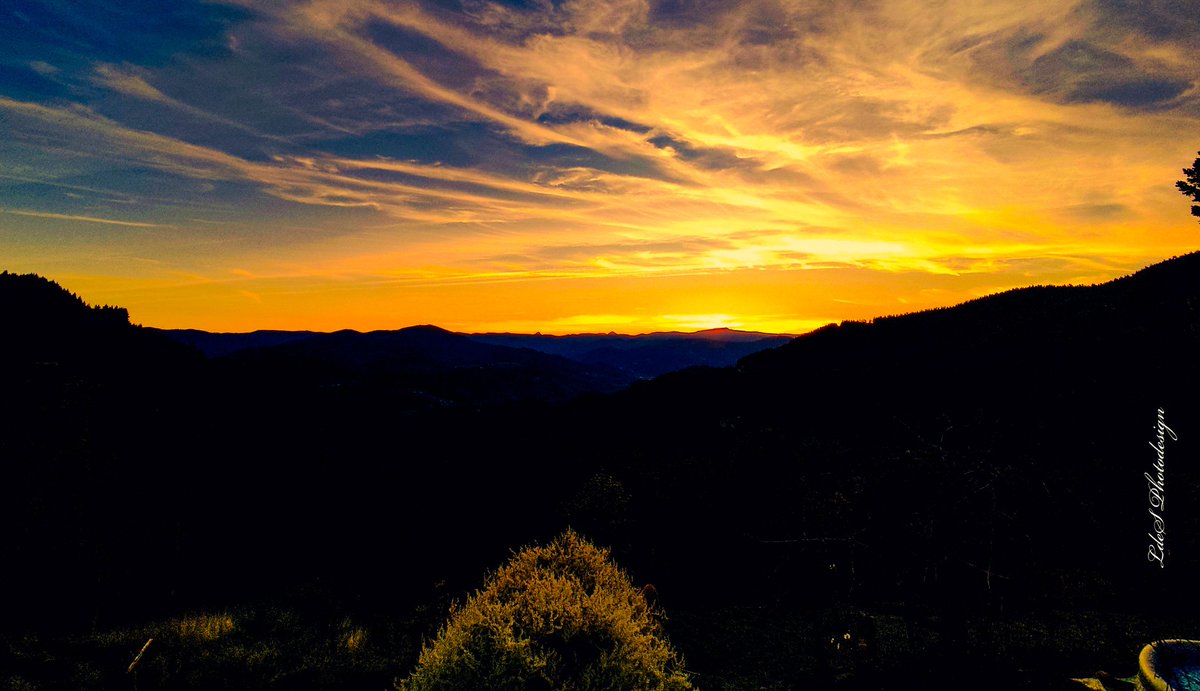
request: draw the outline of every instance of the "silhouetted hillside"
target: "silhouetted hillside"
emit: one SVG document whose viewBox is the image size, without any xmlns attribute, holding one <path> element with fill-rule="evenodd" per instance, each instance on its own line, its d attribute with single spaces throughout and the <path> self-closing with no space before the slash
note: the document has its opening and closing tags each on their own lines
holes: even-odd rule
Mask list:
<svg viewBox="0 0 1200 691">
<path fill-rule="evenodd" d="M 55 283 L 37 276 L 2 273 L 0 277 L 0 318 L 6 326 L 0 344 L 0 371 L 4 384 L 0 404 L 0 532 L 6 570 L 5 616 L 13 625 L 38 620 L 47 626 L 93 617 L 100 601 L 126 597 L 140 588 L 139 581 L 170 565 L 158 548 L 143 550 L 143 541 L 163 546 L 176 525 L 165 506 L 172 498 L 161 492 L 145 492 L 149 486 L 172 484 L 175 474 L 195 461 L 186 454 L 187 440 L 198 433 L 191 398 L 197 388 L 201 354 L 129 323 L 126 309 L 90 306 Z"/>
<path fill-rule="evenodd" d="M 765 353 L 744 362 L 744 370 L 792 369 L 790 363 L 835 351 L 842 345 L 852 345 L 857 351 L 874 353 L 873 365 L 890 367 L 909 358 L 950 367 L 980 366 L 979 355 L 987 354 L 1004 358 L 1004 362 L 1043 361 L 1052 355 L 1065 356 L 1077 363 L 1094 359 L 1091 347 L 1121 344 L 1144 350 L 1151 346 L 1179 355 L 1180 339 L 1192 339 L 1200 328 L 1195 300 L 1200 281 L 1200 258 L 1194 254 L 1155 265 L 1135 274 L 1103 285 L 1086 287 L 1038 287 L 1013 290 L 955 306 L 900 316 L 877 318 L 869 323 L 845 322 L 840 327 L 830 326 L 802 338 L 775 353 Z M 858 367 L 867 363 L 840 356 L 844 362 Z"/>
<path fill-rule="evenodd" d="M 48 366 L 64 365 L 101 364 L 105 358 L 123 362 L 150 357 L 156 360 L 161 354 L 178 350 L 165 339 L 149 337 L 141 330 L 131 327 L 127 309 L 111 306 L 91 307 L 56 283 L 33 274 L 20 275 L 3 272 L 0 276 L 0 320 L 5 324 L 5 337 L 0 340 L 0 367 L 20 366 L 37 363 Z"/>
<path fill-rule="evenodd" d="M 784 346 L 743 359 L 735 372 L 684 372 L 640 385 L 574 417 L 606 417 L 605 427 L 624 431 L 614 449 L 602 446 L 594 457 L 633 496 L 643 495 L 641 526 L 674 536 L 662 542 L 673 568 L 696 574 L 712 571 L 702 556 L 718 534 L 728 541 L 720 553 L 751 551 L 741 566 L 761 560 L 769 592 L 802 592 L 806 579 L 792 569 L 828 565 L 832 548 L 854 571 L 843 587 L 885 599 L 973 602 L 977 605 L 1043 601 L 1059 597 L 1132 604 L 1139 589 L 1165 587 L 1194 575 L 1200 551 L 1200 473 L 1185 459 L 1196 450 L 1200 338 L 1200 255 L 1192 254 L 1101 286 L 1021 289 L 941 310 L 827 327 Z M 1164 575 L 1147 563 L 1145 537 L 1149 520 L 1143 474 L 1154 459 L 1147 447 L 1160 406 L 1182 437 L 1169 451 L 1177 490 L 1173 568 Z"/>
</svg>

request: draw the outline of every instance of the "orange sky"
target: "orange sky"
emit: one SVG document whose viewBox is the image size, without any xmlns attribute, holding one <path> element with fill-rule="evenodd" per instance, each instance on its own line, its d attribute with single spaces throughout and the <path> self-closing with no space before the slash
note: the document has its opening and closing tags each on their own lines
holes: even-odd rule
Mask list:
<svg viewBox="0 0 1200 691">
<path fill-rule="evenodd" d="M 650 1 L 463 2 L 454 11 L 433 3 L 316 0 L 302 3 L 180 3 L 149 30 L 117 9 L 82 18 L 65 5 L 17 2 L 7 21 L 23 27 L 0 78 L 0 255 L 4 269 L 48 275 L 91 302 L 123 305 L 143 325 L 213 330 L 387 328 L 430 322 L 459 331 L 634 332 L 721 327 L 797 333 L 830 322 L 941 306 L 1020 285 L 1100 282 L 1200 246 L 1200 235 L 1173 183 L 1200 147 L 1199 30 L 1164 1 L 1033 3 L 968 1 L 855 3 Z"/>
</svg>

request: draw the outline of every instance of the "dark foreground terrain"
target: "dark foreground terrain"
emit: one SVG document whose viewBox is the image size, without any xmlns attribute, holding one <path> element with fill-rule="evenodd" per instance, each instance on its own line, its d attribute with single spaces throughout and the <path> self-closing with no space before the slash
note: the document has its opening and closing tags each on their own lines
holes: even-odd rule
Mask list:
<svg viewBox="0 0 1200 691">
<path fill-rule="evenodd" d="M 217 359 L 130 323 L 120 308 L 90 308 L 55 284 L 33 276 L 0 275 L 0 371 L 4 379 L 0 536 L 6 567 L 0 682 L 12 688 L 351 688 L 381 688 L 409 672 L 454 600 L 460 600 L 522 545 L 548 540 L 568 526 L 604 546 L 636 582 L 653 582 L 668 632 L 700 688 L 1061 688 L 1100 669 L 1128 677 L 1141 644 L 1158 637 L 1200 637 L 1193 587 L 1200 558 L 1200 481 L 1195 460 L 1200 429 L 1200 255 L 1187 255 L 1102 286 L 1019 289 L 944 310 L 831 326 L 723 368 L 690 368 L 605 395 L 470 402 L 473 381 L 504 389 L 476 370 L 455 373 L 455 398 L 395 373 L 346 379 L 291 376 L 290 363 L 268 359 Z M 1166 442 L 1166 568 L 1149 561 L 1148 483 L 1159 408 L 1179 439 Z M 125 670 L 148 638 L 155 638 L 133 675 Z"/>
</svg>

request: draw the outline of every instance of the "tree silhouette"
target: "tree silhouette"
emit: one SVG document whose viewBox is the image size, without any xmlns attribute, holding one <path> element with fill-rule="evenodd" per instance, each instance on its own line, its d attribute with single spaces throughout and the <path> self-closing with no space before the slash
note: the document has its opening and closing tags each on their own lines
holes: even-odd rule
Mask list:
<svg viewBox="0 0 1200 691">
<path fill-rule="evenodd" d="M 1181 193 L 1192 198 L 1195 202 L 1200 202 L 1200 157 L 1198 157 L 1191 168 L 1186 168 L 1182 170 L 1186 177 L 1186 180 L 1176 181 L 1176 187 Z M 1191 208 L 1191 214 L 1200 218 L 1200 205 L 1193 204 Z"/>
</svg>

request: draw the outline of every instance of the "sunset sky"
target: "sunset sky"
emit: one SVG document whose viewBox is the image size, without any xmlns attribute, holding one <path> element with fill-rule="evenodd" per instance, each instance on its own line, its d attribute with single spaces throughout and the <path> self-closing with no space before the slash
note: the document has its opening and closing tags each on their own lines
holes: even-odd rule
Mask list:
<svg viewBox="0 0 1200 691">
<path fill-rule="evenodd" d="M 191 2 L 14 0 L 0 4 L 0 269 L 46 275 L 90 302 L 127 306 L 136 324 L 213 330 L 387 328 L 430 322 L 457 331 L 638 332 L 722 326 L 797 334 L 826 323 L 941 306 L 1016 286 L 1098 282 L 1200 247 L 1200 229 L 1173 184 L 1200 150 L 1200 12 L 1184 0 L 1097 0 L 1047 3 L 987 0 L 818 2 L 677 0 Z"/>
</svg>

